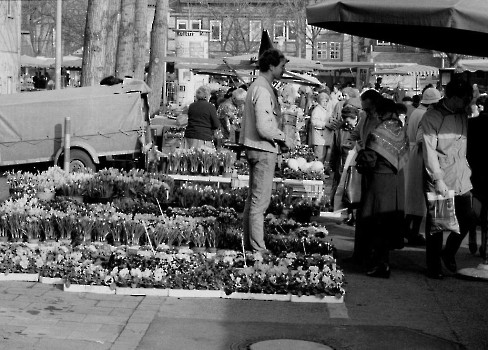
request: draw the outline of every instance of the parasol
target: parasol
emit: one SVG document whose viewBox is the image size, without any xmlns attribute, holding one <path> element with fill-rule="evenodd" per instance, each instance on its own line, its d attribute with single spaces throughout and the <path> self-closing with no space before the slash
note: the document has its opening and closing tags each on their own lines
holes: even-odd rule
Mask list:
<svg viewBox="0 0 488 350">
<path fill-rule="evenodd" d="M 488 38 L 488 1 L 484 0 L 387 0 L 326 0 L 318 4 L 307 6 L 307 19 L 309 25 L 315 26 L 343 33 L 416 47 L 444 52 L 480 56 L 488 56 L 488 49 L 483 44 Z"/>
</svg>

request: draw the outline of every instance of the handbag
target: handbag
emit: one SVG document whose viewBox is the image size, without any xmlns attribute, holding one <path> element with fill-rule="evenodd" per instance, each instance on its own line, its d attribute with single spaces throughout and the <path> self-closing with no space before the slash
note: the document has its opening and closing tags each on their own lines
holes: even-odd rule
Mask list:
<svg viewBox="0 0 488 350">
<path fill-rule="evenodd" d="M 350 166 L 347 168 L 347 172 L 344 185 L 344 190 L 343 194 L 342 201 L 348 204 L 359 204 L 361 199 L 361 175 L 358 171 L 356 166 Z"/>
<path fill-rule="evenodd" d="M 447 196 L 438 195 L 434 192 L 428 192 L 427 197 L 429 202 L 433 208 L 433 212 L 431 212 L 431 232 L 442 231 L 450 231 L 456 233 L 460 233 L 459 223 L 455 214 L 455 208 L 454 201 L 455 193 L 453 190 L 449 190 Z"/>
</svg>

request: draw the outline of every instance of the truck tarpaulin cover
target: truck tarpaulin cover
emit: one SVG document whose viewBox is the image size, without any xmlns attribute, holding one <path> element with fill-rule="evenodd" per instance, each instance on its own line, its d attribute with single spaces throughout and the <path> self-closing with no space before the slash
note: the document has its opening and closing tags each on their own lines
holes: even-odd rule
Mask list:
<svg viewBox="0 0 488 350">
<path fill-rule="evenodd" d="M 120 84 L 113 86 L 98 86 L 49 91 L 0 95 L 0 165 L 5 165 L 38 161 L 46 161 L 52 159 L 62 144 L 64 136 L 64 121 L 66 116 L 71 118 L 71 143 L 83 142 L 89 145 L 100 155 L 134 153 L 137 146 L 137 133 L 144 125 L 142 110 L 141 95 L 137 93 L 126 93 L 127 89 L 122 89 Z"/>
</svg>

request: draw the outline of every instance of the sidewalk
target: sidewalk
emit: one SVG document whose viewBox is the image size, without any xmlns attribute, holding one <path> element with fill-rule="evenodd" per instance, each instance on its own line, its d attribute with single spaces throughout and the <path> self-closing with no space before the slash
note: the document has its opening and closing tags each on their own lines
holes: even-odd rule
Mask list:
<svg viewBox="0 0 488 350">
<path fill-rule="evenodd" d="M 0 282 L 0 349 L 120 349 L 144 349 L 199 350 L 250 349 L 250 344 L 269 339 L 300 339 L 327 345 L 335 350 L 371 349 L 488 349 L 488 300 L 486 293 L 488 285 L 484 282 L 461 280 L 449 274 L 443 281 L 427 279 L 424 274 L 425 249 L 409 247 L 392 253 L 392 277 L 388 280 L 368 278 L 358 266 L 343 265 L 348 283 L 345 304 L 317 304 L 215 299 L 187 299 L 72 293 L 64 292 L 57 287 L 37 283 L 17 282 Z M 338 262 L 352 253 L 354 229 L 330 220 L 324 220 L 333 242 L 338 249 Z M 458 254 L 459 268 L 474 266 L 481 262 L 481 258 L 470 255 L 464 243 Z"/>
</svg>

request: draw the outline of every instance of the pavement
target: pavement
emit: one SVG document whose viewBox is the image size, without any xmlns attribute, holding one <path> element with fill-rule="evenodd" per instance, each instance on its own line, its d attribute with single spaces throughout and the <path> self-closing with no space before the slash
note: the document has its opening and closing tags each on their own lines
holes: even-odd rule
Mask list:
<svg viewBox="0 0 488 350">
<path fill-rule="evenodd" d="M 461 279 L 447 272 L 445 280 L 433 280 L 424 276 L 424 247 L 407 247 L 400 251 L 393 251 L 391 257 L 392 274 L 389 280 L 366 277 L 360 267 L 340 263 L 352 253 L 354 229 L 345 225 L 339 225 L 340 219 L 320 219 L 329 230 L 331 239 L 338 249 L 338 260 L 345 272 L 347 280 L 345 303 L 339 304 L 298 303 L 245 300 L 205 299 L 110 295 L 63 292 L 59 286 L 27 282 L 0 282 L 0 349 L 120 349 L 174 349 L 191 350 L 258 349 L 256 344 L 275 339 L 282 339 L 280 350 L 299 349 L 290 340 L 321 344 L 337 350 L 366 349 L 488 349 L 488 300 L 486 293 L 488 286 L 486 282 Z M 466 240 L 457 255 L 459 268 L 473 267 L 481 262 L 480 257 L 469 254 Z M 317 346 L 309 349 L 324 349 Z"/>
<path fill-rule="evenodd" d="M 203 350 L 254 350 L 327 349 L 344 350 L 437 349 L 441 350 L 458 349 L 476 350 L 488 349 L 488 284 L 484 281 L 462 279 L 446 271 L 445 280 L 432 280 L 425 276 L 425 247 L 409 247 L 391 253 L 392 274 L 389 280 L 365 277 L 361 267 L 348 263 L 343 259 L 353 254 L 354 228 L 340 224 L 341 218 L 315 218 L 328 229 L 331 242 L 338 248 L 337 262 L 344 270 L 347 281 L 345 302 L 341 304 L 297 303 L 248 300 L 173 298 L 166 297 L 107 295 L 63 292 L 62 287 L 30 282 L 0 282 L 0 349 L 48 349 L 52 350 L 105 349 L 130 350 L 134 349 Z M 475 267 L 482 262 L 481 257 L 469 254 L 466 238 L 457 255 L 458 268 Z"/>
</svg>

